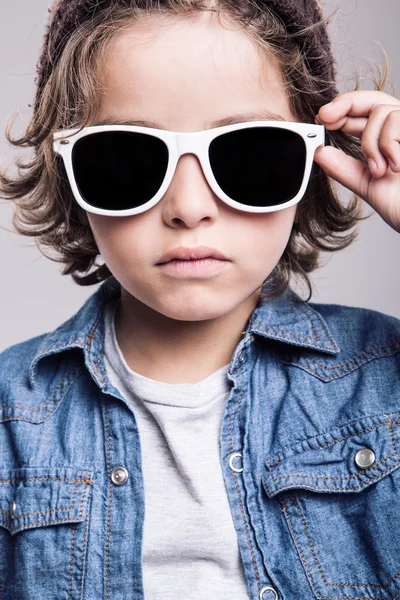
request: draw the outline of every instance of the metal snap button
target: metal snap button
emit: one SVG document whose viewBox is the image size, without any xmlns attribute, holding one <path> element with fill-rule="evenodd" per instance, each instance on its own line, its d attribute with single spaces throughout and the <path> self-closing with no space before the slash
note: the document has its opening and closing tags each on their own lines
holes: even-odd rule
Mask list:
<svg viewBox="0 0 400 600">
<path fill-rule="evenodd" d="M 123 467 L 117 467 L 112 470 L 111 475 L 111 480 L 113 484 L 117 486 L 121 486 L 125 484 L 128 479 L 128 471 Z"/>
<path fill-rule="evenodd" d="M 371 466 L 375 461 L 375 455 L 373 451 L 371 449 L 367 448 L 363 448 L 356 453 L 355 458 L 355 462 L 358 467 L 363 468 L 367 468 Z"/>
<path fill-rule="evenodd" d="M 229 459 L 229 465 L 231 469 L 232 470 L 236 472 L 241 472 L 243 471 L 243 467 L 239 468 L 233 466 L 233 460 L 238 457 L 240 457 L 242 460 L 242 454 L 238 452 L 232 453 Z"/>
<path fill-rule="evenodd" d="M 261 590 L 260 595 L 260 600 L 278 600 L 278 595 L 275 589 L 269 586 L 266 586 Z"/>
<path fill-rule="evenodd" d="M 17 507 L 16 502 L 14 499 L 11 505 L 10 511 L 10 515 L 11 519 L 14 519 L 15 517 L 16 505 Z"/>
</svg>

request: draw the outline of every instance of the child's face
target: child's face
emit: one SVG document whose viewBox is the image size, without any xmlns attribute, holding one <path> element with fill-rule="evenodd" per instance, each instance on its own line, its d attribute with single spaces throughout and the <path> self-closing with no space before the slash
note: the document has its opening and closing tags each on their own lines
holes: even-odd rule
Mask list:
<svg viewBox="0 0 400 600">
<path fill-rule="evenodd" d="M 227 314 L 246 302 L 256 304 L 262 284 L 278 262 L 288 241 L 296 211 L 296 206 L 273 213 L 261 214 L 243 212 L 228 206 L 213 193 L 204 176 L 198 158 L 189 154 L 181 156 L 171 185 L 159 203 L 144 213 L 127 217 L 110 217 L 87 214 L 100 251 L 108 267 L 127 293 L 157 312 L 176 320 L 195 321 L 210 319 Z M 226 29 L 219 24 L 216 16 L 209 13 L 199 13 L 199 18 L 192 21 L 182 18 L 166 21 L 157 16 L 141 27 L 135 26 L 120 32 L 109 47 L 102 66 L 103 88 L 97 122 L 104 119 L 149 120 L 159 128 L 180 132 L 192 132 L 210 128 L 213 121 L 239 114 L 269 110 L 282 116 L 285 121 L 294 121 L 277 67 L 270 62 L 266 67 L 250 39 L 235 24 Z M 222 252 L 229 260 L 218 272 L 200 277 L 178 278 L 166 272 L 157 264 L 164 253 L 181 246 L 194 248 L 202 245 L 209 246 Z"/>
</svg>

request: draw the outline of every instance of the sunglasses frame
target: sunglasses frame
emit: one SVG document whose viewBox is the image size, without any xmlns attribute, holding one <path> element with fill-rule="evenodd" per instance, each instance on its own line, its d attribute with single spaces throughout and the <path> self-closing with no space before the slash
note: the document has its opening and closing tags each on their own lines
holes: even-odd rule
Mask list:
<svg viewBox="0 0 400 600">
<path fill-rule="evenodd" d="M 101 125 L 89 126 L 77 131 L 72 129 L 58 131 L 53 134 L 53 150 L 62 157 L 73 194 L 78 203 L 85 211 L 100 215 L 125 217 L 142 213 L 156 205 L 163 197 L 172 181 L 179 158 L 183 155 L 189 153 L 195 154 L 199 160 L 206 179 L 213 192 L 230 207 L 246 212 L 255 213 L 265 213 L 283 210 L 297 204 L 305 194 L 310 178 L 315 150 L 319 145 L 325 145 L 325 129 L 323 125 L 296 122 L 276 121 L 253 121 L 240 123 L 194 132 L 175 132 L 148 127 L 129 125 Z M 304 139 L 306 150 L 306 158 L 304 175 L 301 187 L 297 195 L 288 202 L 274 206 L 262 207 L 253 207 L 244 205 L 230 198 L 219 186 L 212 172 L 208 152 L 210 143 L 217 137 L 233 131 L 256 127 L 267 127 L 280 128 L 292 131 L 300 135 Z M 107 209 L 97 208 L 86 202 L 80 193 L 74 175 L 72 163 L 72 151 L 75 143 L 80 139 L 88 135 L 108 131 L 123 131 L 147 134 L 162 140 L 168 148 L 168 165 L 163 182 L 155 196 L 147 202 L 139 207 L 117 211 Z"/>
</svg>

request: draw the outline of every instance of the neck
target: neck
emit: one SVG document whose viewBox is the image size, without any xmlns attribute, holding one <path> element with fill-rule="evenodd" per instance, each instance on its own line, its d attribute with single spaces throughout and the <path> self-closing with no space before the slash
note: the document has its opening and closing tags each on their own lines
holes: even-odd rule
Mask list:
<svg viewBox="0 0 400 600">
<path fill-rule="evenodd" d="M 248 321 L 259 299 L 259 289 L 229 313 L 214 319 L 199 321 L 181 321 L 167 317 L 139 301 L 122 288 L 120 301 L 115 311 L 115 326 L 117 341 L 126 362 L 132 370 L 146 377 L 167 383 L 196 383 L 230 363 L 234 351 L 242 337 Z"/>
</svg>

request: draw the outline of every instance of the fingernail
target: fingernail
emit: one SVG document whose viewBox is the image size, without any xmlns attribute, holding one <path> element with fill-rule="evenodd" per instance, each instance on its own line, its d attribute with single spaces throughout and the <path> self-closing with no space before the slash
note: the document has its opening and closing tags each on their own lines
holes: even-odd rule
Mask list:
<svg viewBox="0 0 400 600">
<path fill-rule="evenodd" d="M 389 158 L 388 160 L 391 168 L 392 170 L 396 170 L 397 167 L 393 161 Z"/>
<path fill-rule="evenodd" d="M 368 159 L 368 161 L 369 167 L 371 171 L 376 171 L 378 168 L 376 162 L 372 159 Z"/>
</svg>

